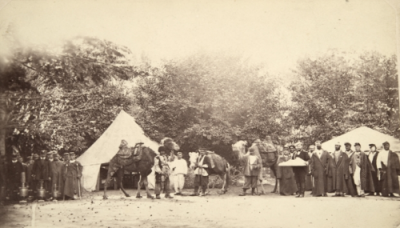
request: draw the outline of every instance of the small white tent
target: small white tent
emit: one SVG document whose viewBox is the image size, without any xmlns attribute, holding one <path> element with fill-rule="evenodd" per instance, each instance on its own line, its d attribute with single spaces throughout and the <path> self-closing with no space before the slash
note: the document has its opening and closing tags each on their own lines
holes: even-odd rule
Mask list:
<svg viewBox="0 0 400 228">
<path fill-rule="evenodd" d="M 352 147 L 357 142 L 361 144 L 361 150 L 363 151 L 369 149 L 369 144 L 375 144 L 379 150 L 380 146 L 381 147 L 383 142 L 388 141 L 390 144 L 390 149 L 393 151 L 400 151 L 400 140 L 392 136 L 388 135 L 382 133 L 367 127 L 363 126 L 346 133 L 340 136 L 334 138 L 326 142 L 322 143 L 322 148 L 328 151 L 333 151 L 337 142 L 341 144 L 343 149 L 345 141 L 346 142 L 352 143 Z"/>
<path fill-rule="evenodd" d="M 145 136 L 144 132 L 140 126 L 135 122 L 134 118 L 122 110 L 116 118 L 107 129 L 89 149 L 77 159 L 83 165 L 82 185 L 87 191 L 91 191 L 95 190 L 99 174 L 101 163 L 108 163 L 118 151 L 122 139 L 127 141 L 129 146 L 134 146 L 136 143 L 141 142 L 146 146 L 158 153 L 159 144 Z M 150 188 L 154 188 L 154 170 L 149 176 L 148 180 Z"/>
</svg>

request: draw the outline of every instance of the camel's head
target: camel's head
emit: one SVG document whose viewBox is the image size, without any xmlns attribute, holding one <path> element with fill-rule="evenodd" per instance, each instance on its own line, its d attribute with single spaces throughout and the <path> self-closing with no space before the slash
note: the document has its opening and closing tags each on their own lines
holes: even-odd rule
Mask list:
<svg viewBox="0 0 400 228">
<path fill-rule="evenodd" d="M 169 152 L 174 151 L 176 152 L 180 150 L 180 148 L 178 144 L 171 138 L 167 138 L 169 137 L 165 138 L 161 140 L 161 144 L 165 147 L 167 153 L 171 153 Z"/>
<path fill-rule="evenodd" d="M 197 152 L 189 152 L 189 158 L 190 166 L 188 166 L 192 169 L 196 168 L 195 167 L 195 164 L 197 159 L 199 155 L 199 153 Z"/>
<path fill-rule="evenodd" d="M 245 140 L 241 140 L 239 141 L 234 144 L 232 144 L 232 150 L 235 157 L 236 155 L 236 158 L 238 158 L 240 153 L 243 154 L 247 153 L 246 152 L 246 147 L 248 144 L 249 143 Z"/>
</svg>

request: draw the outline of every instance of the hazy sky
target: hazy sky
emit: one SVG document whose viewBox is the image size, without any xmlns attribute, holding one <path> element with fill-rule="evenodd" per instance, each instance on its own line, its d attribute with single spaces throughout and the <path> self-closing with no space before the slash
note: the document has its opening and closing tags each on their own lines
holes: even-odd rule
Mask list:
<svg viewBox="0 0 400 228">
<path fill-rule="evenodd" d="M 7 23 L 13 22 L 19 38 L 26 44 L 34 44 L 55 43 L 76 35 L 86 35 L 107 39 L 126 46 L 139 56 L 143 53 L 154 60 L 177 58 L 199 51 L 230 52 L 248 57 L 255 62 L 265 64 L 271 73 L 286 73 L 295 66 L 299 58 L 318 55 L 333 49 L 349 52 L 357 52 L 375 50 L 387 55 L 396 54 L 395 12 L 384 0 L 303 0 L 223 1 L 219 0 L 207 1 L 94 1 L 90 0 L 70 1 L 6 1 L 2 0 L 0 15 L 1 32 Z"/>
</svg>

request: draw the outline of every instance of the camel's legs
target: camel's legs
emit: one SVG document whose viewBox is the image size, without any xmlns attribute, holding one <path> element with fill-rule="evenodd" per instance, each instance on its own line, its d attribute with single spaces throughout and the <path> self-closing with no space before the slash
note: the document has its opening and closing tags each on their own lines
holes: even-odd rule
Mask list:
<svg viewBox="0 0 400 228">
<path fill-rule="evenodd" d="M 142 183 L 142 176 L 140 173 L 139 178 L 138 185 L 138 189 L 137 193 L 136 198 L 141 198 L 140 192 L 142 185 L 143 181 Z"/>
<path fill-rule="evenodd" d="M 111 178 L 110 169 L 109 169 L 107 173 L 107 175 L 104 188 L 104 192 L 103 199 L 108 199 L 107 194 L 107 192 L 106 194 L 107 190 L 108 184 Z"/>
<path fill-rule="evenodd" d="M 147 179 L 148 177 L 147 176 L 142 179 L 144 179 L 143 184 L 144 182 L 146 192 L 147 194 L 147 198 L 149 198 L 154 199 L 154 198 L 151 194 L 148 188 L 148 180 Z"/>
<path fill-rule="evenodd" d="M 278 179 L 276 177 L 276 170 L 274 166 L 272 166 L 271 169 L 272 170 L 275 177 L 275 185 L 274 190 L 270 193 L 275 193 L 277 191 L 278 183 Z"/>
<path fill-rule="evenodd" d="M 123 169 L 119 169 L 117 175 L 117 179 L 120 186 L 120 188 L 126 197 L 130 197 L 130 196 L 126 191 L 123 186 L 123 179 L 124 171 Z"/>
</svg>

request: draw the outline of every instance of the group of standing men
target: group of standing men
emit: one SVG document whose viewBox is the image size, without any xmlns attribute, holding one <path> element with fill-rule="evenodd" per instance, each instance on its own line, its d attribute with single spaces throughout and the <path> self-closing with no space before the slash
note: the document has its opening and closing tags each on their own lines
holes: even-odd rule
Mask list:
<svg viewBox="0 0 400 228">
<path fill-rule="evenodd" d="M 336 143 L 334 152 L 328 152 L 322 148 L 320 141 L 316 141 L 315 145 L 310 145 L 308 152 L 302 150 L 302 145 L 300 144 L 296 147 L 293 145 L 289 146 L 289 151 L 284 151 L 277 163 L 284 162 L 293 159 L 300 158 L 308 163 L 308 166 L 302 167 L 290 167 L 278 166 L 278 177 L 280 180 L 281 195 L 292 195 L 297 192 L 296 197 L 304 197 L 305 190 L 311 190 L 312 196 L 327 196 L 327 193 L 335 193 L 332 197 L 342 197 L 346 195 L 364 197 L 367 195 L 394 197 L 394 193 L 399 194 L 399 186 L 400 164 L 398 155 L 390 150 L 390 145 L 387 141 L 383 143 L 383 148 L 378 152 L 376 144 L 369 144 L 370 150 L 362 152 L 360 143 L 354 143 L 355 151 L 351 150 L 352 146 L 349 142 L 344 143 L 345 151 L 341 151 L 341 143 Z"/>
<path fill-rule="evenodd" d="M 63 159 L 59 156 L 57 152 L 50 152 L 42 151 L 39 156 L 37 153 L 27 157 L 28 161 L 24 163 L 19 153 L 13 153 L 11 161 L 7 165 L 6 174 L 6 185 L 8 188 L 8 198 L 11 200 L 17 200 L 21 198 L 20 191 L 23 182 L 28 189 L 29 199 L 35 199 L 51 200 L 60 197 L 71 199 L 81 196 L 80 183 L 80 179 L 82 175 L 82 167 L 80 163 L 75 160 L 76 157 L 74 152 L 66 153 L 63 154 Z"/>
</svg>

